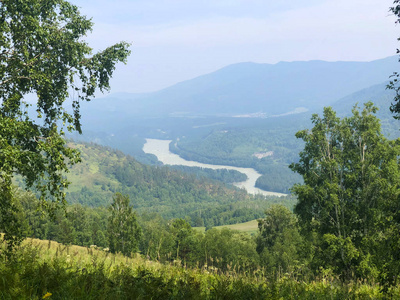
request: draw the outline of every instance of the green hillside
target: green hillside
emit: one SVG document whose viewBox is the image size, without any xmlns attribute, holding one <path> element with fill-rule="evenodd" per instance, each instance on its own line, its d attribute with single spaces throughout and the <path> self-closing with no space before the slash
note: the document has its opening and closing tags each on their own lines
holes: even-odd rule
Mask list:
<svg viewBox="0 0 400 300">
<path fill-rule="evenodd" d="M 133 158 L 124 154 L 120 151 L 94 144 L 74 144 L 69 145 L 76 148 L 81 152 L 82 162 L 74 166 L 68 175 L 68 179 L 72 182 L 67 192 L 67 199 L 70 204 L 76 203 L 96 207 L 110 204 L 113 194 L 117 192 L 129 195 L 133 206 L 140 212 L 155 212 L 167 219 L 176 218 L 187 218 L 193 226 L 213 226 L 238 223 L 255 219 L 261 217 L 264 210 L 273 203 L 283 203 L 289 206 L 293 205 L 295 198 L 285 197 L 269 197 L 248 195 L 245 191 L 203 177 L 199 177 L 195 174 L 188 174 L 169 168 L 161 166 L 150 166 L 139 163 Z"/>
</svg>

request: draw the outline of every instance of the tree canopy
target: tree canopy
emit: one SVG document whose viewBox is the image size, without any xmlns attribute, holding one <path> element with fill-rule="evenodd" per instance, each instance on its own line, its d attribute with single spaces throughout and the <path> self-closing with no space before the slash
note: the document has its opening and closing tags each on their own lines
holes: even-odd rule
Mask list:
<svg viewBox="0 0 400 300">
<path fill-rule="evenodd" d="M 394 102 L 391 104 L 390 109 L 393 114 L 394 112 L 394 118 L 396 119 L 400 119 L 400 92 L 399 79 L 400 73 L 396 72 L 391 76 L 392 78 L 387 87 L 390 89 L 392 89 L 396 92 L 396 96 L 394 98 Z M 400 23 L 400 0 L 394 0 L 393 2 L 394 6 L 389 8 L 391 13 L 392 12 L 396 17 L 396 23 Z M 397 48 L 397 52 L 399 55 L 400 51 L 399 49 L 398 49 Z M 397 39 L 400 40 L 400 37 Z"/>
<path fill-rule="evenodd" d="M 356 106 L 351 117 L 339 119 L 331 108 L 325 108 L 323 116 L 313 115 L 312 120 L 314 127 L 310 130 L 300 131 L 295 135 L 306 143 L 304 149 L 300 154 L 300 161 L 291 165 L 291 169 L 303 176 L 304 184 L 295 185 L 292 190 L 298 198 L 298 204 L 294 207 L 304 231 L 315 243 L 315 262 L 317 266 L 328 267 L 341 274 L 348 275 L 353 272 L 365 276 L 376 269 L 381 272 L 386 267 L 390 268 L 399 267 L 398 263 L 383 264 L 383 258 L 395 261 L 394 256 L 399 249 L 395 247 L 384 255 L 379 251 L 388 251 L 380 247 L 378 243 L 385 244 L 390 240 L 396 244 L 399 240 L 394 233 L 399 228 L 400 164 L 399 166 L 400 140 L 388 141 L 380 131 L 380 123 L 374 114 L 377 109 L 369 101 L 361 112 Z M 397 228 L 394 232 L 390 228 Z"/>
<path fill-rule="evenodd" d="M 111 253 L 120 252 L 126 255 L 130 255 L 138 250 L 138 248 L 142 232 L 136 218 L 136 214 L 133 210 L 129 203 L 129 196 L 116 193 L 113 198 L 113 201 L 109 208 L 111 214 L 108 220 L 108 226 L 107 231 L 109 244 Z"/>
<path fill-rule="evenodd" d="M 23 176 L 27 188 L 35 188 L 40 195 L 42 205 L 49 207 L 47 200 L 51 199 L 56 202 L 65 202 L 65 188 L 69 185 L 62 173 L 68 171 L 68 165 L 79 161 L 79 153 L 65 146 L 64 129 L 81 133 L 80 110 L 80 102 L 92 100 L 97 90 L 105 91 L 110 88 L 109 81 L 118 62 L 125 62 L 130 52 L 126 41 L 116 44 L 100 52 L 93 54 L 92 50 L 83 39 L 92 29 L 92 21 L 80 14 L 77 7 L 64 0 L 1 0 L 0 5 L 0 160 L 0 227 L 5 234 L 6 239 L 15 236 L 15 220 L 12 213 L 15 208 L 12 202 L 11 181 L 16 174 Z M 33 106 L 36 113 L 32 115 L 25 100 L 26 96 L 35 97 L 36 102 Z M 67 99 L 72 99 L 72 113 L 68 112 L 64 104 Z"/>
<path fill-rule="evenodd" d="M 299 262 L 299 252 L 300 254 L 302 240 L 298 230 L 297 218 L 289 209 L 282 205 L 278 204 L 279 205 L 274 205 L 265 211 L 265 218 L 262 219 L 258 219 L 258 225 L 259 233 L 256 238 L 257 245 L 256 249 L 260 256 L 261 264 L 272 270 L 282 270 L 283 272 L 287 272 Z"/>
</svg>

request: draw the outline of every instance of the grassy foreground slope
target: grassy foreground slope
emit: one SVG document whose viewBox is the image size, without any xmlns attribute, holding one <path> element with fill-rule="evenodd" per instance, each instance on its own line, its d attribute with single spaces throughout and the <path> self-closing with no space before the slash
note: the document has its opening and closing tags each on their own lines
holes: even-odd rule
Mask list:
<svg viewBox="0 0 400 300">
<path fill-rule="evenodd" d="M 139 163 L 135 159 L 116 150 L 94 144 L 71 144 L 71 147 L 79 148 L 83 162 L 74 166 L 68 175 L 68 179 L 72 182 L 67 192 L 67 200 L 71 203 L 78 203 L 94 207 L 101 206 L 106 206 L 110 204 L 114 193 L 118 192 L 129 195 L 134 208 L 139 212 L 155 212 L 167 219 L 188 217 L 191 222 L 192 226 L 214 226 L 244 222 L 262 217 L 264 210 L 273 203 L 281 203 L 291 206 L 294 202 L 294 198 L 286 197 L 269 197 L 248 195 L 245 191 L 230 187 L 220 182 L 198 177 L 194 174 L 186 174 L 170 168 L 150 166 Z"/>
<path fill-rule="evenodd" d="M 392 288 L 384 293 L 379 285 L 362 282 L 352 282 L 344 284 L 329 276 L 325 276 L 313 281 L 301 280 L 296 275 L 280 275 L 273 279 L 265 278 L 261 269 L 251 274 L 245 272 L 240 273 L 233 269 L 223 273 L 211 267 L 190 269 L 177 266 L 173 263 L 164 265 L 157 262 L 146 260 L 138 256 L 134 258 L 129 258 L 118 254 L 114 255 L 102 250 L 73 246 L 66 246 L 54 242 L 28 239 L 23 246 L 19 248 L 15 254 L 18 260 L 2 260 L 0 264 L 0 299 L 164 299 L 388 299 L 400 299 L 400 291 L 399 287 Z"/>
</svg>

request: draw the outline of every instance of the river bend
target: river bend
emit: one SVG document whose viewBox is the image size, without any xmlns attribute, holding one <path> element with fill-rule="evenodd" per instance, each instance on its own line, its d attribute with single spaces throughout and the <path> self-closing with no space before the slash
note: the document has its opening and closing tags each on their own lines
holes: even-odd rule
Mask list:
<svg viewBox="0 0 400 300">
<path fill-rule="evenodd" d="M 202 163 L 194 161 L 189 161 L 182 158 L 178 155 L 170 152 L 169 147 L 171 140 L 147 139 L 143 147 L 143 152 L 155 155 L 164 165 L 182 165 L 192 167 L 198 167 L 214 169 L 221 169 L 236 170 L 247 175 L 248 179 L 246 181 L 235 183 L 234 185 L 240 188 L 246 189 L 248 193 L 255 194 L 260 194 L 270 196 L 272 195 L 277 196 L 284 196 L 285 194 L 273 192 L 265 191 L 255 187 L 255 183 L 257 179 L 262 175 L 255 170 L 256 169 L 221 165 L 215 165 Z"/>
</svg>

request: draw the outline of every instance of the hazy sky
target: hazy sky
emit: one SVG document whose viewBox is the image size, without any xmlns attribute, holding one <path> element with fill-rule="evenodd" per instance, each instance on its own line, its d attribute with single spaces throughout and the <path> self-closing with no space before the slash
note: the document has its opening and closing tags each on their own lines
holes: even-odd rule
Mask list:
<svg viewBox="0 0 400 300">
<path fill-rule="evenodd" d="M 346 61 L 368 61 L 394 55 L 399 46 L 397 40 L 400 35 L 399 26 L 395 24 L 395 17 L 388 12 L 394 0 L 201 0 L 70 0 L 80 8 L 82 13 L 93 18 L 94 30 L 87 40 L 96 51 L 119 41 L 124 40 L 132 43 L 132 54 L 126 66 L 119 65 L 112 81 L 112 92 L 145 92 L 158 90 L 178 82 L 211 72 L 230 64 L 241 62 L 275 63 L 281 61 L 309 60 Z"/>
</svg>

